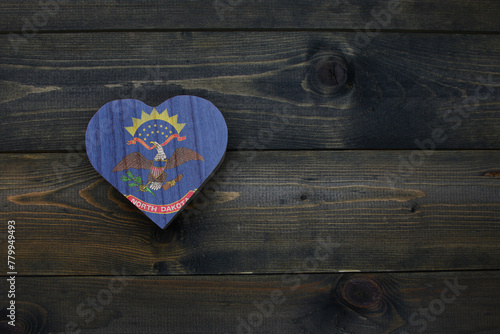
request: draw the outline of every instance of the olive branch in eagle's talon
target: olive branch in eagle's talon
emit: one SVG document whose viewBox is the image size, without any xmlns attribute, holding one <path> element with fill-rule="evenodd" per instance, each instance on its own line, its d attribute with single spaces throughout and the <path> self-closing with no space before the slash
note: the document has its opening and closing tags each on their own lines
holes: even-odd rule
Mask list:
<svg viewBox="0 0 500 334">
<path fill-rule="evenodd" d="M 134 177 L 132 173 L 129 171 L 127 171 L 127 176 L 123 175 L 121 177 L 121 181 L 127 182 L 132 181 L 134 182 L 128 184 L 129 187 L 138 187 L 138 190 L 143 191 L 141 192 L 147 191 L 153 195 L 156 196 L 149 188 L 148 185 L 143 185 L 142 182 L 142 178 L 138 175 Z"/>
</svg>

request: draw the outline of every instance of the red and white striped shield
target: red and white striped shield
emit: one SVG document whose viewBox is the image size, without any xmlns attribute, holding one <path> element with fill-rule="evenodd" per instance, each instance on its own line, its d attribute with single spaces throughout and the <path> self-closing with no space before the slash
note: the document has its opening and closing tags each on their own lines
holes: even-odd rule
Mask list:
<svg viewBox="0 0 500 334">
<path fill-rule="evenodd" d="M 151 173 L 153 174 L 154 178 L 158 178 L 163 172 L 164 171 L 163 167 L 159 167 L 153 166 L 151 168 Z"/>
</svg>

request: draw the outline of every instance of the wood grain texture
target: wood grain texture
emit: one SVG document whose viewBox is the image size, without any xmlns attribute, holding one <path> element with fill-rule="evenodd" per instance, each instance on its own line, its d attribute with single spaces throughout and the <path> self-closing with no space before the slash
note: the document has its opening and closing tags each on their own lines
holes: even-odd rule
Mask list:
<svg viewBox="0 0 500 334">
<path fill-rule="evenodd" d="M 364 29 L 367 23 L 373 20 L 372 11 L 377 13 L 388 10 L 388 2 L 379 0 L 324 0 L 316 1 L 298 0 L 290 1 L 278 0 L 260 1 L 238 0 L 213 0 L 207 1 L 193 0 L 157 1 L 153 2 L 144 0 L 124 1 L 102 1 L 90 3 L 82 0 L 70 1 L 58 0 L 59 5 L 55 5 L 56 1 L 43 1 L 46 5 L 27 0 L 14 1 L 10 0 L 0 4 L 0 31 L 20 31 L 24 28 L 28 32 L 50 30 L 104 30 L 115 29 L 126 30 L 149 29 L 312 29 Z M 425 0 L 419 1 L 401 0 L 397 10 L 389 20 L 389 24 L 382 24 L 382 29 L 430 30 L 439 31 L 500 31 L 497 14 L 500 10 L 499 2 L 492 0 L 461 1 L 455 0 Z"/>
<path fill-rule="evenodd" d="M 324 334 L 351 333 L 371 334 L 386 333 L 456 333 L 497 333 L 500 325 L 500 303 L 497 297 L 500 293 L 500 272 L 456 272 L 381 274 L 336 274 L 228 276 L 170 277 L 128 277 L 126 272 L 119 271 L 107 277 L 18 277 L 18 312 L 23 318 L 22 327 L 30 329 L 24 333 L 76 333 L 136 333 L 320 333 Z M 0 286 L 5 286 L 5 280 L 1 280 Z"/>
<path fill-rule="evenodd" d="M 119 1 L 9 0 L 0 2 L 0 153 L 0 172 L 0 221 L 16 220 L 16 311 L 18 327 L 13 330 L 6 322 L 7 294 L 0 294 L 0 333 L 317 333 L 324 334 L 357 333 L 500 333 L 500 304 L 500 200 L 500 2 L 493 0 L 402 0 L 400 9 L 387 14 L 390 2 L 377 0 L 260 1 L 226 0 Z M 92 169 L 84 152 L 84 132 L 93 114 L 107 101 L 132 97 L 153 106 L 181 93 L 199 96 L 211 101 L 224 113 L 229 129 L 229 153 L 220 171 L 183 215 L 162 231 Z M 6 291 L 7 280 L 2 276 L 0 291 Z M 0 240 L 6 239 L 6 231 L 0 228 Z"/>
<path fill-rule="evenodd" d="M 499 269 L 500 179 L 487 174 L 500 171 L 500 151 L 442 151 L 423 158 L 421 166 L 408 170 L 399 160 L 408 158 L 409 151 L 308 151 L 286 152 L 230 152 L 219 171 L 186 213 L 162 231 L 97 174 L 83 157 L 66 154 L 3 154 L 0 163 L 1 220 L 17 220 L 18 271 L 24 275 L 89 275 L 108 274 L 112 268 L 125 268 L 128 273 L 136 275 L 176 275 L 258 273 L 357 271 L 394 271 L 478 269 Z M 324 256 L 324 260 L 308 262 L 311 258 Z"/>
<path fill-rule="evenodd" d="M 366 47 L 355 44 L 355 33 L 261 32 L 182 32 L 176 33 L 123 33 L 43 34 L 21 48 L 19 54 L 8 48 L 0 49 L 0 94 L 2 151 L 51 151 L 82 150 L 85 130 L 90 119 L 99 108 L 109 101 L 124 98 L 140 99 L 149 105 L 156 105 L 173 96 L 185 94 L 206 98 L 220 109 L 228 123 L 230 149 L 405 149 L 418 147 L 416 141 L 432 138 L 434 129 L 442 129 L 446 139 L 437 145 L 439 149 L 500 149 L 500 143 L 500 47 L 500 37 L 495 35 L 380 34 Z M 0 36 L 4 43 L 8 43 L 8 36 Z"/>
</svg>

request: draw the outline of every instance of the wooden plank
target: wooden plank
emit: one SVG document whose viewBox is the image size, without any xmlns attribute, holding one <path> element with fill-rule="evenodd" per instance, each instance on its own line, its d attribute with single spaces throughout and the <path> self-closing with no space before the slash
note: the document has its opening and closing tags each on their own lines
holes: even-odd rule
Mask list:
<svg viewBox="0 0 500 334">
<path fill-rule="evenodd" d="M 388 2 L 377 0 L 322 0 L 318 1 L 296 0 L 292 2 L 280 0 L 259 1 L 227 0 L 203 1 L 184 1 L 154 2 L 143 0 L 112 2 L 104 1 L 89 3 L 85 1 L 43 1 L 44 5 L 30 0 L 2 1 L 0 8 L 0 31 L 19 31 L 25 30 L 27 34 L 40 31 L 53 30 L 100 30 L 117 29 L 121 30 L 154 29 L 364 29 L 367 24 L 379 17 L 382 29 L 428 30 L 449 31 L 500 31 L 497 14 L 500 10 L 498 2 L 494 0 L 461 1 L 453 0 L 426 0 L 418 1 L 404 0 Z M 379 13 L 391 13 L 390 17 Z"/>
<path fill-rule="evenodd" d="M 124 98 L 137 98 L 154 107 L 172 96 L 185 94 L 203 97 L 215 104 L 225 116 L 229 131 L 229 149 L 399 149 L 418 148 L 418 140 L 432 139 L 435 129 L 442 129 L 445 133 L 437 148 L 450 149 L 500 149 L 500 64 L 500 36 L 486 35 L 384 34 L 373 39 L 368 47 L 356 47 L 354 33 L 329 34 L 325 33 L 261 32 L 198 32 L 194 33 L 140 33 L 50 34 L 41 36 L 23 47 L 18 55 L 8 48 L 0 50 L 0 94 L 2 151 L 57 151 L 83 149 L 84 134 L 89 120 L 100 107 L 109 101 Z M 0 40 L 7 42 L 7 36 L 0 36 Z"/>
<path fill-rule="evenodd" d="M 180 277 L 130 277 L 118 269 L 116 276 L 98 277 L 17 277 L 16 284 L 18 291 L 16 298 L 18 323 L 30 333 L 94 333 L 343 333 L 414 333 L 418 332 L 435 333 L 497 333 L 500 326 L 500 272 L 455 272 L 376 274 L 349 274 L 281 275 L 261 276 L 257 275 Z M 6 280 L 2 279 L 0 285 L 5 288 Z M 6 304 L 2 295 L 2 308 Z"/>
<path fill-rule="evenodd" d="M 122 267 L 130 274 L 186 275 L 191 274 L 281 273 L 292 270 L 311 272 L 338 271 L 394 271 L 480 269 L 499 269 L 500 178 L 487 174 L 500 172 L 500 151 L 437 151 L 427 157 L 424 152 L 396 151 L 281 151 L 245 152 L 230 152 L 220 169 L 187 212 L 162 231 L 97 174 L 85 159 L 75 154 L 3 154 L 0 160 L 1 219 L 5 221 L 15 219 L 17 223 L 18 271 L 26 275 L 96 275 L 109 273 L 109 268 Z M 421 152 L 420 161 L 412 170 L 400 161 L 416 158 Z M 303 262 L 315 255 L 325 259 L 319 261 Z"/>
</svg>

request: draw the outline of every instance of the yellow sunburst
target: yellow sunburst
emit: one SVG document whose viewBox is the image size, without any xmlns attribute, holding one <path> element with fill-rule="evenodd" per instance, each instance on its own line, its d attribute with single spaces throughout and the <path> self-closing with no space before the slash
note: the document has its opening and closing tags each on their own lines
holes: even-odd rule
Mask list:
<svg viewBox="0 0 500 334">
<path fill-rule="evenodd" d="M 177 119 L 178 115 L 169 116 L 166 108 L 161 114 L 154 108 L 150 115 L 146 113 L 147 112 L 142 111 L 141 118 L 132 118 L 133 126 L 124 128 L 134 137 L 138 129 L 145 123 L 152 120 L 159 120 L 164 121 L 172 125 L 176 130 L 179 135 L 186 123 L 178 123 Z"/>
</svg>

